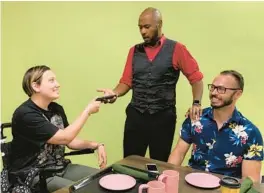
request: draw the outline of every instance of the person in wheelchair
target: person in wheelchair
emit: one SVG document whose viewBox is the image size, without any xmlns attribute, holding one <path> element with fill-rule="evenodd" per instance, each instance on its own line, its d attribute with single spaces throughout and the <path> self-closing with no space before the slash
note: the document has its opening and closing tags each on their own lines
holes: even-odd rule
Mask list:
<svg viewBox="0 0 264 193">
<path fill-rule="evenodd" d="M 43 168 L 53 166 L 61 166 L 64 168 L 47 179 L 47 189 L 51 192 L 63 187 L 67 186 L 97 171 L 97 169 L 82 165 L 76 164 L 72 164 L 70 160 L 64 158 L 65 146 L 74 150 L 80 150 L 88 148 L 98 150 L 98 160 L 100 169 L 106 167 L 107 162 L 107 158 L 104 144 L 92 141 L 79 139 L 77 136 L 90 116 L 98 112 L 101 104 L 102 103 L 93 99 L 83 110 L 73 123 L 69 124 L 63 107 L 57 103 L 53 101 L 59 98 L 59 90 L 60 86 L 53 71 L 48 66 L 43 65 L 32 67 L 25 72 L 23 79 L 23 90 L 30 98 L 22 103 L 14 112 L 12 120 L 12 131 L 13 139 L 11 143 L 11 151 L 9 167 L 9 171 L 13 173 L 17 172 L 24 175 L 18 176 L 9 176 L 11 181 L 18 178 L 23 181 L 28 174 L 27 171 L 32 168 Z M 40 177 L 36 176 L 33 181 L 33 184 L 38 183 Z"/>
</svg>

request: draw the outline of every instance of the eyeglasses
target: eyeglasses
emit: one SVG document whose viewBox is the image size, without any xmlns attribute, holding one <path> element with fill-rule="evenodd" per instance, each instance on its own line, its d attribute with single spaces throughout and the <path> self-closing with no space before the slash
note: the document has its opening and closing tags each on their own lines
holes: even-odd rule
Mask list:
<svg viewBox="0 0 264 193">
<path fill-rule="evenodd" d="M 216 86 L 212 84 L 208 84 L 208 88 L 210 92 L 212 92 L 216 89 L 219 94 L 225 94 L 226 92 L 226 90 L 242 90 L 239 88 L 228 88 L 221 86 Z"/>
</svg>

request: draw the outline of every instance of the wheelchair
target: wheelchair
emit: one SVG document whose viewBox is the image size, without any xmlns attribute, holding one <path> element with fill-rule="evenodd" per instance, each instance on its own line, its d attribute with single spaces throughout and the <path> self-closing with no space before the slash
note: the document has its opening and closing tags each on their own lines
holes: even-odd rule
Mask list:
<svg viewBox="0 0 264 193">
<path fill-rule="evenodd" d="M 1 123 L 1 150 L 2 160 L 1 183 L 1 192 L 4 193 L 50 193 L 48 192 L 46 179 L 53 176 L 56 173 L 61 172 L 64 168 L 64 166 L 55 166 L 40 168 L 30 168 L 27 172 L 25 179 L 21 179 L 20 176 L 21 172 L 9 172 L 9 158 L 11 146 L 11 142 L 6 142 L 7 136 L 4 135 L 4 129 L 8 128 L 11 129 L 13 125 L 10 123 Z M 94 149 L 85 149 L 81 150 L 73 151 L 65 153 L 64 152 L 64 156 L 70 156 L 77 155 L 90 154 L 94 153 Z M 38 176 L 40 181 L 33 185 L 33 179 Z M 12 179 L 11 181 L 10 176 Z M 16 183 L 11 183 L 14 182 Z"/>
</svg>

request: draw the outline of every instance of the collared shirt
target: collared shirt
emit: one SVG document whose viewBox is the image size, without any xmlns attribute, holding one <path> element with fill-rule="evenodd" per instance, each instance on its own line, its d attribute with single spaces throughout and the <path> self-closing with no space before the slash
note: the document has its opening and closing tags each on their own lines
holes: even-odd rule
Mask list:
<svg viewBox="0 0 264 193">
<path fill-rule="evenodd" d="M 203 74 L 200 72 L 199 67 L 196 61 L 184 45 L 178 42 L 177 42 L 174 49 L 173 58 L 172 60 L 174 68 L 177 70 L 179 69 L 187 78 L 191 84 L 201 80 L 203 78 Z M 119 82 L 127 85 L 131 87 L 132 85 L 132 63 L 134 52 L 135 45 L 129 50 L 126 63 L 123 73 L 123 74 Z M 158 45 L 153 47 L 150 47 L 144 46 L 145 51 L 148 57 L 149 61 L 153 61 L 158 53 L 162 47 L 166 39 L 167 38 L 163 35 L 160 39 Z"/>
<path fill-rule="evenodd" d="M 193 168 L 235 177 L 241 177 L 242 169 L 242 160 L 254 160 L 263 161 L 263 140 L 260 132 L 258 128 L 241 114 L 237 109 L 235 109 L 231 118 L 224 124 L 219 131 L 216 123 L 213 118 L 213 109 L 210 107 L 203 110 L 203 114 L 199 121 L 191 123 L 190 118 L 186 119 L 182 126 L 180 133 L 180 137 L 186 142 L 193 145 L 191 156 L 189 160 L 189 165 Z"/>
</svg>

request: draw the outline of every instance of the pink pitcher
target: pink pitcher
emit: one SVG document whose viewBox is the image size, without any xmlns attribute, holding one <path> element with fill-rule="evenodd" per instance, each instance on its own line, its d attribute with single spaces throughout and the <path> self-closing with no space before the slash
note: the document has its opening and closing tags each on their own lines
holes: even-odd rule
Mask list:
<svg viewBox="0 0 264 193">
<path fill-rule="evenodd" d="M 178 193 L 179 185 L 179 172 L 174 170 L 164 170 L 160 176 L 159 176 L 158 180 L 165 183 L 165 187 L 166 193 Z"/>
<path fill-rule="evenodd" d="M 147 189 L 147 193 L 166 193 L 165 190 L 165 184 L 159 181 L 155 180 L 154 181 L 150 181 L 146 184 L 142 184 L 139 186 L 138 193 L 142 193 L 143 189 Z"/>
</svg>

